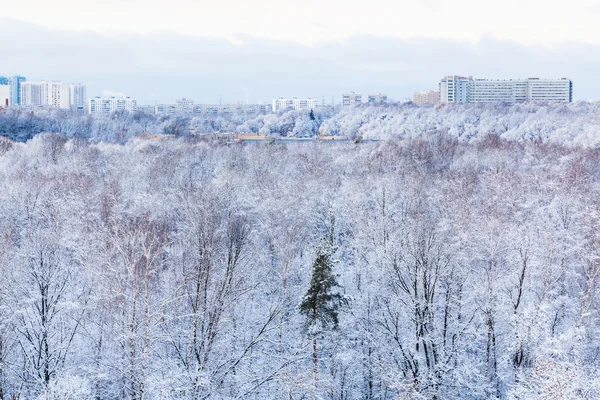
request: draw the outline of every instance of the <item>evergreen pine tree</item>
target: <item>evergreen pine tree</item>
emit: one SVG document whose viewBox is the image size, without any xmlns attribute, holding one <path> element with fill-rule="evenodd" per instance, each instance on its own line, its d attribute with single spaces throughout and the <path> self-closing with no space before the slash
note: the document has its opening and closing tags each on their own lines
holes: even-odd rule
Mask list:
<svg viewBox="0 0 600 400">
<path fill-rule="evenodd" d="M 315 117 L 313 109 L 311 109 L 310 112 L 309 116 L 311 121 L 315 121 L 316 119 L 316 117 Z"/>
<path fill-rule="evenodd" d="M 315 373 L 317 366 L 317 334 L 324 330 L 331 329 L 338 330 L 338 309 L 348 301 L 339 291 L 340 286 L 333 272 L 334 260 L 332 259 L 335 249 L 331 243 L 324 240 L 322 240 L 316 250 L 316 256 L 313 266 L 312 276 L 310 286 L 299 307 L 300 312 L 306 316 L 306 322 L 308 330 L 313 336 L 313 366 Z"/>
</svg>

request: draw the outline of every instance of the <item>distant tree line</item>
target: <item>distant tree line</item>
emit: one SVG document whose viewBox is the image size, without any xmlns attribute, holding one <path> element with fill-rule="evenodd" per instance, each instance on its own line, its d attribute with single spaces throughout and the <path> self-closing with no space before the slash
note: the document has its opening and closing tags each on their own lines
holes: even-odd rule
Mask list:
<svg viewBox="0 0 600 400">
<path fill-rule="evenodd" d="M 58 133 L 68 138 L 81 138 L 96 142 L 101 141 L 123 143 L 143 134 L 156 135 L 186 136 L 213 133 L 235 133 L 258 134 L 276 137 L 314 137 L 318 135 L 341 136 L 353 139 L 387 139 L 398 137 L 414 139 L 437 133 L 446 134 L 462 142 L 474 142 L 485 139 L 486 135 L 495 135 L 507 140 L 544 142 L 592 148 L 600 147 L 600 104 L 592 101 L 568 104 L 557 103 L 481 104 L 455 104 L 419 107 L 411 103 L 337 108 L 330 107 L 270 114 L 241 113 L 196 115 L 192 114 L 157 115 L 140 112 L 94 116 L 58 110 L 29 112 L 16 110 L 0 111 L 0 135 L 15 141 L 23 142 L 41 133 Z"/>
</svg>

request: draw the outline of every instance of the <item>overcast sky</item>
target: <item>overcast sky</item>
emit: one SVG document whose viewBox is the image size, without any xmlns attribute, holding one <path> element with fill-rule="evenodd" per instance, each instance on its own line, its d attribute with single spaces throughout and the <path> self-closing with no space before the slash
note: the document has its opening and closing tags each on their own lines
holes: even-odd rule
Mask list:
<svg viewBox="0 0 600 400">
<path fill-rule="evenodd" d="M 481 0 L 361 0 L 212 0 L 110 0 L 82 2 L 78 0 L 20 0 L 4 3 L 0 9 L 0 75 L 23 74 L 30 80 L 49 80 L 80 81 L 88 85 L 88 96 L 115 92 L 137 97 L 142 103 L 171 102 L 177 97 L 185 96 L 201 102 L 266 101 L 278 96 L 310 96 L 338 101 L 342 91 L 385 92 L 397 100 L 409 96 L 416 90 L 435 88 L 442 75 L 456 74 L 495 78 L 570 77 L 575 81 L 575 99 L 600 99 L 600 85 L 596 76 L 600 63 L 600 0 L 506 0 L 493 2 Z"/>
</svg>

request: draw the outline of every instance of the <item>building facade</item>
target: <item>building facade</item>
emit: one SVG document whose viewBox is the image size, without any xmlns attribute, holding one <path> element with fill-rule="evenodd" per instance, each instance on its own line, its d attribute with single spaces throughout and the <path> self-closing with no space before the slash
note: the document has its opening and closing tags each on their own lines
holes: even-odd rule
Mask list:
<svg viewBox="0 0 600 400">
<path fill-rule="evenodd" d="M 21 103 L 20 104 L 24 106 L 39 106 L 46 105 L 48 102 L 47 85 L 42 82 L 24 82 L 21 86 L 21 96 L 20 94 Z"/>
<path fill-rule="evenodd" d="M 358 94 L 354 92 L 350 92 L 348 93 L 342 94 L 342 106 L 352 106 L 362 104 L 362 94 Z"/>
<path fill-rule="evenodd" d="M 110 97 L 108 98 L 96 97 L 89 100 L 89 114 L 109 114 L 113 112 L 122 111 L 129 112 L 133 112 L 137 111 L 137 100 L 129 97 Z"/>
<path fill-rule="evenodd" d="M 566 78 L 554 79 L 547 79 L 531 78 L 527 80 L 527 92 L 528 100 L 533 101 L 573 102 L 573 85 L 572 80 Z"/>
<path fill-rule="evenodd" d="M 174 114 L 180 112 L 198 114 L 217 114 L 240 113 L 266 113 L 271 112 L 272 108 L 271 104 L 199 104 L 195 104 L 189 100 L 188 101 L 192 104 L 178 104 L 177 100 L 174 104 L 157 104 L 151 108 L 155 114 Z M 144 110 L 149 109 L 144 106 Z"/>
<path fill-rule="evenodd" d="M 468 77 L 456 76 L 445 76 L 440 82 L 439 87 L 441 102 L 471 102 L 470 96 L 472 77 L 466 78 Z"/>
<path fill-rule="evenodd" d="M 300 110 L 313 109 L 317 107 L 317 100 L 313 98 L 295 98 L 290 99 L 280 98 L 272 100 L 272 112 L 284 111 L 289 110 Z"/>
<path fill-rule="evenodd" d="M 454 76 L 446 76 L 440 82 L 441 101 L 445 103 L 470 102 L 476 103 L 497 102 L 515 102 L 538 101 L 561 102 L 572 102 L 573 86 L 572 81 L 566 78 L 554 79 L 543 79 L 537 78 L 506 80 L 476 79 Z"/>
<path fill-rule="evenodd" d="M 369 94 L 368 97 L 368 103 L 372 105 L 378 105 L 387 103 L 388 98 L 386 94 L 383 94 L 378 92 L 378 93 Z"/>
<path fill-rule="evenodd" d="M 70 106 L 78 109 L 82 109 L 86 106 L 87 102 L 87 93 L 86 86 L 79 83 L 76 84 L 70 84 L 68 90 L 69 90 Z"/>
<path fill-rule="evenodd" d="M 412 102 L 420 106 L 425 105 L 432 105 L 440 103 L 440 92 L 431 90 L 427 91 L 415 92 L 412 98 Z"/>
<path fill-rule="evenodd" d="M 11 90 L 11 105 L 21 105 L 21 86 L 26 80 L 26 78 L 22 76 L 16 75 L 9 78 L 8 79 Z"/>
<path fill-rule="evenodd" d="M 44 81 L 40 82 L 22 82 L 20 85 L 20 105 L 27 107 L 44 107 L 66 109 L 83 109 L 86 103 L 86 89 L 84 85 L 80 84 L 68 84 L 58 81 Z"/>
</svg>

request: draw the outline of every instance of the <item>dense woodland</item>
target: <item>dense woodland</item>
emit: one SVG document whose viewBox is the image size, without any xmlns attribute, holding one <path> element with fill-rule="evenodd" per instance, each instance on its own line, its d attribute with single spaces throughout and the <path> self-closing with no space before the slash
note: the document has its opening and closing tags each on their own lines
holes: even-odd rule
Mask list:
<svg viewBox="0 0 600 400">
<path fill-rule="evenodd" d="M 68 138 L 80 138 L 98 142 L 124 143 L 145 133 L 152 135 L 166 134 L 179 137 L 207 133 L 255 133 L 278 137 L 313 137 L 319 135 L 345 136 L 350 138 L 379 139 L 383 140 L 400 137 L 412 139 L 423 138 L 435 133 L 445 134 L 464 142 L 474 142 L 487 135 L 492 134 L 511 141 L 536 141 L 589 148 L 600 148 L 600 102 L 579 102 L 570 104 L 553 103 L 487 104 L 454 104 L 419 107 L 411 103 L 343 108 L 324 107 L 313 110 L 292 111 L 275 114 L 190 114 L 156 115 L 141 112 L 94 116 L 57 110 L 29 112 L 16 109 L 0 110 L 0 135 L 15 141 L 25 141 L 40 133 L 59 133 Z"/>
<path fill-rule="evenodd" d="M 0 399 L 496 399 L 590 399 L 600 397 L 600 154 L 597 150 L 533 141 L 510 141 L 493 134 L 467 142 L 448 131 L 409 138 L 403 135 L 380 142 L 228 144 L 191 137 L 160 140 L 134 139 L 120 145 L 49 134 L 38 135 L 26 143 L 1 142 L 0 155 Z M 591 104 L 567 106 L 572 113 Z"/>
</svg>

